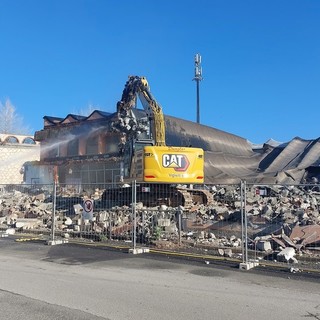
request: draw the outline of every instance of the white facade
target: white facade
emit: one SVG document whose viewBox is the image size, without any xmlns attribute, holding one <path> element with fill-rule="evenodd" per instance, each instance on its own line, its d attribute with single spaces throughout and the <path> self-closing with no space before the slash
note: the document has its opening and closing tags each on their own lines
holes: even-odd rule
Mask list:
<svg viewBox="0 0 320 320">
<path fill-rule="evenodd" d="M 4 134 L 0 134 L 0 184 L 18 184 L 23 183 L 24 179 L 24 164 L 29 161 L 39 161 L 40 157 L 40 145 L 34 141 L 33 136 L 21 135 Z"/>
</svg>

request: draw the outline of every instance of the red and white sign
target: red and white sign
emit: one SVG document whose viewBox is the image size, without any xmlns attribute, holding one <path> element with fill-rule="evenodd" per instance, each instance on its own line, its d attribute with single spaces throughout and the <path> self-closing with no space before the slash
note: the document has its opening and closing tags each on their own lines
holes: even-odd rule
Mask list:
<svg viewBox="0 0 320 320">
<path fill-rule="evenodd" d="M 82 217 L 83 215 L 83 219 L 88 220 L 92 220 L 93 218 L 93 200 L 89 199 L 85 199 L 84 202 L 83 207 L 84 211 Z"/>
</svg>

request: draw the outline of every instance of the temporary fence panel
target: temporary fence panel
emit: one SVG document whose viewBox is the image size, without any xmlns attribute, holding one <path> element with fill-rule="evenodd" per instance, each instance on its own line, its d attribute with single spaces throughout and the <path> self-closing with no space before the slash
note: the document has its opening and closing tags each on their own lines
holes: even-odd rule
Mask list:
<svg viewBox="0 0 320 320">
<path fill-rule="evenodd" d="M 292 268 L 320 268 L 320 220 L 319 209 L 320 193 L 319 184 L 309 185 L 264 185 L 244 183 L 233 185 L 195 185 L 191 187 L 166 184 L 138 183 L 134 182 L 127 184 L 96 184 L 0 185 L 0 225 L 1 229 L 12 228 L 24 232 L 41 233 L 50 237 L 75 237 L 97 241 L 122 241 L 131 246 L 142 245 L 152 245 L 170 250 L 194 250 L 246 262 L 250 260 L 288 265 Z"/>
<path fill-rule="evenodd" d="M 302 268 L 320 268 L 320 215 L 319 211 L 320 193 L 319 185 L 270 185 L 246 184 L 246 209 L 248 224 L 247 228 L 248 240 L 248 244 L 252 257 L 263 262 L 282 264 L 288 266 L 291 270 L 296 271 Z"/>
<path fill-rule="evenodd" d="M 181 212 L 181 231 L 180 236 L 182 248 L 191 250 L 195 248 L 207 254 L 222 256 L 226 258 L 241 259 L 242 255 L 241 224 L 241 200 L 240 185 L 197 185 L 196 188 L 186 190 L 190 199 L 190 205 L 185 206 Z"/>
</svg>

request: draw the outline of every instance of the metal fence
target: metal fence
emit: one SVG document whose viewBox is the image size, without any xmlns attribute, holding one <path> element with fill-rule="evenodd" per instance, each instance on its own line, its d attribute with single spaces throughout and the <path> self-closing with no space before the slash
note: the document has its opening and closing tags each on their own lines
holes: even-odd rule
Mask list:
<svg viewBox="0 0 320 320">
<path fill-rule="evenodd" d="M 243 263 L 257 262 L 285 264 L 294 269 L 310 267 L 320 269 L 320 218 L 319 213 L 320 185 L 265 185 L 242 183 L 235 185 L 213 185 L 175 186 L 168 184 L 133 183 L 116 185 L 87 184 L 75 185 L 70 184 L 34 185 L 0 185 L 0 226 L 2 230 L 13 229 L 17 232 L 41 234 L 51 240 L 59 238 L 79 239 L 111 243 L 120 242 L 132 247 L 141 246 L 152 246 L 160 249 L 191 252 L 237 260 Z"/>
<path fill-rule="evenodd" d="M 245 208 L 247 224 L 245 231 L 247 235 L 247 247 L 260 261 L 283 262 L 289 264 L 293 269 L 298 268 L 320 268 L 320 216 L 319 212 L 320 194 L 320 186 L 317 184 L 309 185 L 261 185 L 245 184 Z"/>
</svg>

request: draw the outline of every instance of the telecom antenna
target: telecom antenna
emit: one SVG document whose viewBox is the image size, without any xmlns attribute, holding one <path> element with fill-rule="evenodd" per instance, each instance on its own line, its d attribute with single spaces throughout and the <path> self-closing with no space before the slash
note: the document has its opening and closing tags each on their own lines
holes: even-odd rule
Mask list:
<svg viewBox="0 0 320 320">
<path fill-rule="evenodd" d="M 200 123 L 200 95 L 199 93 L 200 81 L 204 80 L 203 79 L 202 74 L 201 59 L 201 55 L 198 53 L 197 53 L 194 58 L 195 64 L 195 76 L 193 80 L 197 81 L 196 82 L 196 96 L 197 94 L 196 101 L 196 110 L 197 123 Z"/>
</svg>

